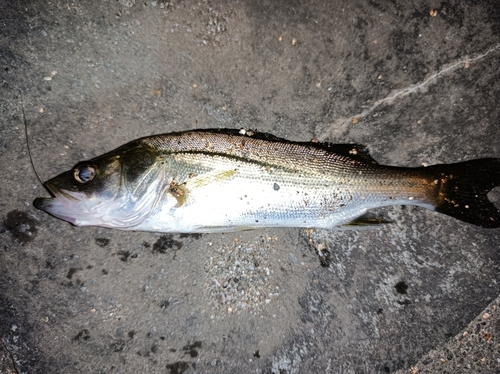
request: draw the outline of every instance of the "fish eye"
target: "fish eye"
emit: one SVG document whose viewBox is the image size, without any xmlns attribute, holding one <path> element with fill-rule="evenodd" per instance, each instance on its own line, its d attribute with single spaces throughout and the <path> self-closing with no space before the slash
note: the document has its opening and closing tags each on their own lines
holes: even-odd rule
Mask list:
<svg viewBox="0 0 500 374">
<path fill-rule="evenodd" d="M 84 184 L 88 183 L 93 180 L 96 174 L 96 168 L 90 165 L 85 165 L 81 167 L 74 170 L 74 176 L 77 182 Z"/>
</svg>

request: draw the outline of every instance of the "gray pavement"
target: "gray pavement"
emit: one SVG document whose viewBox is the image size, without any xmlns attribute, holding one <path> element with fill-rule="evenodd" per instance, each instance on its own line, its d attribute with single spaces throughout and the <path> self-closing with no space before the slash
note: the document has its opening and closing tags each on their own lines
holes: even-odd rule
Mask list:
<svg viewBox="0 0 500 374">
<path fill-rule="evenodd" d="M 431 373 L 500 373 L 500 287 L 500 231 L 479 228 L 421 208 L 388 208 L 377 211 L 395 222 L 377 230 L 339 232 L 296 229 L 271 229 L 222 234 L 168 235 L 72 226 L 33 208 L 34 198 L 48 195 L 37 180 L 27 152 L 23 112 L 26 117 L 34 166 L 44 181 L 82 161 L 104 153 L 138 137 L 165 132 L 218 127 L 255 129 L 292 140 L 366 144 L 378 163 L 402 166 L 455 162 L 482 157 L 500 157 L 500 7 L 498 1 L 148 1 L 0 1 L 0 72 L 2 79 L 0 102 L 0 168 L 3 180 L 0 196 L 0 368 L 5 373 Z M 499 188 L 489 195 L 500 206 Z"/>
</svg>

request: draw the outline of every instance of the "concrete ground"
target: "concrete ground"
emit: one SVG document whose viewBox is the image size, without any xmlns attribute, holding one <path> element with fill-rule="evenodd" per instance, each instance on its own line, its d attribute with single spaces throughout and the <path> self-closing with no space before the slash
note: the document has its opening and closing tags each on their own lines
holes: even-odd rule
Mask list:
<svg viewBox="0 0 500 374">
<path fill-rule="evenodd" d="M 0 0 L 0 72 L 2 79 L 0 101 L 0 168 L 3 179 L 0 197 L 0 370 L 6 373 L 298 373 L 498 373 L 500 369 L 500 272 L 499 230 L 482 229 L 421 208 L 386 208 L 379 212 L 395 222 L 375 231 L 311 231 L 300 229 L 273 229 L 210 235 L 167 235 L 72 226 L 33 208 L 34 198 L 48 195 L 35 176 L 27 151 L 24 121 L 25 114 L 34 167 L 44 181 L 72 167 L 76 162 L 99 155 L 140 136 L 186 129 L 222 127 L 255 129 L 293 140 L 311 140 L 365 144 L 379 163 L 404 166 L 454 162 L 483 157 L 500 157 L 500 5 L 498 1 L 347 1 L 168 1 L 164 0 L 44 1 Z M 489 196 L 500 205 L 500 192 L 497 188 Z"/>
</svg>

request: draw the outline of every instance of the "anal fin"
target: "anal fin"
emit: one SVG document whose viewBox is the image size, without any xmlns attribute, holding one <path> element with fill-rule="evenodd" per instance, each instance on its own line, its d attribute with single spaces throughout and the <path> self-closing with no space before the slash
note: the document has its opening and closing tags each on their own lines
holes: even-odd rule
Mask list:
<svg viewBox="0 0 500 374">
<path fill-rule="evenodd" d="M 336 228 L 342 230 L 353 230 L 368 229 L 372 229 L 379 228 L 386 224 L 392 223 L 393 222 L 383 218 L 371 213 L 367 213 L 360 216 L 345 224 L 337 226 Z"/>
</svg>

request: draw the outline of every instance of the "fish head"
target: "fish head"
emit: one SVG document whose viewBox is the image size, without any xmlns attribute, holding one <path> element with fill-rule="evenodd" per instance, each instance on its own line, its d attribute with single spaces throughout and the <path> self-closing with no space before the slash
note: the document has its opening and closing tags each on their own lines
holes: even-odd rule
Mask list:
<svg viewBox="0 0 500 374">
<path fill-rule="evenodd" d="M 44 185 L 53 197 L 47 198 L 37 198 L 34 202 L 35 207 L 63 220 L 67 221 L 77 226 L 98 226 L 127 229 L 139 224 L 150 214 L 163 187 L 163 179 L 159 175 L 161 168 L 156 167 L 159 162 L 157 151 L 151 147 L 138 141 L 134 141 L 100 157 L 78 163 L 75 167 L 47 181 Z"/>
</svg>

